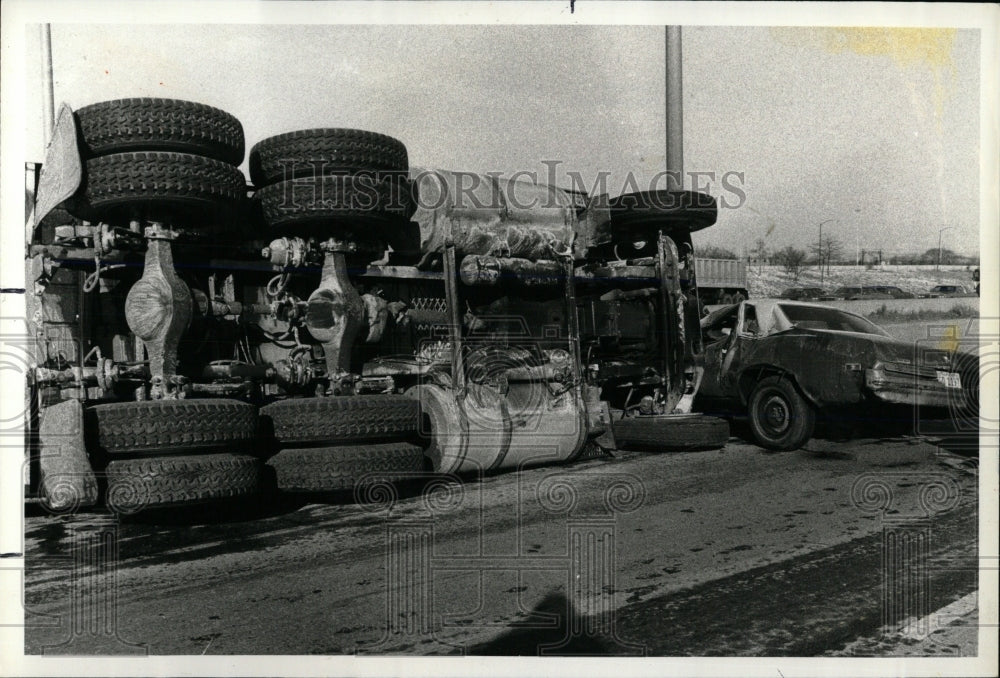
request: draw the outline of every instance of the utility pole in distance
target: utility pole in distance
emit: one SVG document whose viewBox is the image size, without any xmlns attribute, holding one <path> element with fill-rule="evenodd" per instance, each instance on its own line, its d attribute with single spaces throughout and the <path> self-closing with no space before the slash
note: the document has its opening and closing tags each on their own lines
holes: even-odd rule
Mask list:
<svg viewBox="0 0 1000 678">
<path fill-rule="evenodd" d="M 821 287 L 824 281 L 824 260 L 822 244 L 822 228 L 825 223 L 836 221 L 834 217 L 820 222 L 819 227 L 819 239 L 817 252 L 821 275 Z"/>
<path fill-rule="evenodd" d="M 942 244 L 942 235 L 944 231 L 953 229 L 955 227 L 945 227 L 939 230 L 939 235 L 937 257 L 935 269 L 936 271 L 939 270 L 941 260 Z"/>
</svg>

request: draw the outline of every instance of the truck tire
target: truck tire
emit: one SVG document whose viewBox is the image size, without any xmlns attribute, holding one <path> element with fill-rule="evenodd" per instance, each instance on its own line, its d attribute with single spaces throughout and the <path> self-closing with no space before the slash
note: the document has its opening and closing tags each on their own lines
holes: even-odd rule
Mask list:
<svg viewBox="0 0 1000 678">
<path fill-rule="evenodd" d="M 262 188 L 254 196 L 259 199 L 264 220 L 271 228 L 292 234 L 305 233 L 312 234 L 319 230 L 341 229 L 348 236 L 379 236 L 391 228 L 407 227 L 416 205 L 408 193 L 398 182 L 379 182 L 367 177 L 341 176 L 321 176 L 308 179 L 281 181 Z"/>
<path fill-rule="evenodd" d="M 407 439 L 414 436 L 418 429 L 418 403 L 402 395 L 390 394 L 377 395 L 294 398 L 271 403 L 260 410 L 265 423 L 273 425 L 273 437 L 282 444 L 384 441 Z"/>
<path fill-rule="evenodd" d="M 250 495 L 259 490 L 260 460 L 252 456 L 224 453 L 220 454 L 114 460 L 104 469 L 107 479 L 106 504 L 112 511 L 119 513 L 135 513 L 144 509 Z"/>
<path fill-rule="evenodd" d="M 778 451 L 788 451 L 798 449 L 810 439 L 814 431 L 816 416 L 814 408 L 799 392 L 790 379 L 784 377 L 772 376 L 761 380 L 751 392 L 748 409 L 750 427 L 758 444 L 765 448 Z"/>
<path fill-rule="evenodd" d="M 255 439 L 258 430 L 256 408 L 248 403 L 224 399 L 184 399 L 180 400 L 158 400 L 127 402 L 96 405 L 89 412 L 100 447 L 109 455 L 155 452 L 162 453 L 181 453 L 196 449 L 218 448 L 236 444 L 246 445 Z"/>
<path fill-rule="evenodd" d="M 618 240 L 654 240 L 660 230 L 684 229 L 691 232 L 706 228 L 714 224 L 717 218 L 717 204 L 715 198 L 707 194 L 693 191 L 645 191 L 621 195 L 610 200 L 611 226 L 613 237 Z"/>
<path fill-rule="evenodd" d="M 86 165 L 85 186 L 76 205 L 79 217 L 87 219 L 125 219 L 162 212 L 202 217 L 217 216 L 234 208 L 246 195 L 245 179 L 239 169 L 223 162 L 197 155 L 167 152 L 134 152 L 103 156 L 89 160 Z"/>
<path fill-rule="evenodd" d="M 255 186 L 261 187 L 295 178 L 334 175 L 347 175 L 363 172 L 390 177 L 405 175 L 409 170 L 407 149 L 403 143 L 391 137 L 378 133 L 352 129 L 323 128 L 296 131 L 269 137 L 254 145 L 249 156 L 250 177 Z"/>
<path fill-rule="evenodd" d="M 83 107 L 75 112 L 81 132 L 83 152 L 89 158 L 130 151 L 166 151 L 201 155 L 234 165 L 242 164 L 245 150 L 244 132 L 240 121 L 225 111 L 199 103 L 179 100 L 152 98 L 129 98 L 102 102 Z"/>
<path fill-rule="evenodd" d="M 367 481 L 385 481 L 392 482 L 414 477 L 424 471 L 425 463 L 422 449 L 417 445 L 406 443 L 386 443 L 380 444 L 289 449 L 283 450 L 267 461 L 267 465 L 273 468 L 278 489 L 293 492 L 326 492 L 351 489 L 363 478 Z"/>
<path fill-rule="evenodd" d="M 727 420 L 701 415 L 665 415 L 663 416 L 638 416 L 613 421 L 613 432 L 618 447 L 656 452 L 667 451 L 702 450 L 719 449 L 725 445 L 731 435 Z"/>
</svg>

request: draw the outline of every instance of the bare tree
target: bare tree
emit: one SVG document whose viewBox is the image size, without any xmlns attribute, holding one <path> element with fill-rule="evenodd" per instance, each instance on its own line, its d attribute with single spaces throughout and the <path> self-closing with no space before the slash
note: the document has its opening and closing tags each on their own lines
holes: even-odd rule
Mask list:
<svg viewBox="0 0 1000 678">
<path fill-rule="evenodd" d="M 758 238 L 755 242 L 754 246 L 750 253 L 751 259 L 757 262 L 758 266 L 758 273 L 760 273 L 764 264 L 767 260 L 768 254 L 769 254 L 766 242 L 764 238 Z"/>
<path fill-rule="evenodd" d="M 813 261 L 820 264 L 821 268 L 825 267 L 828 274 L 832 261 L 837 260 L 844 254 L 844 244 L 838 239 L 833 237 L 823 238 L 822 244 L 810 245 L 810 251 L 813 256 Z"/>
<path fill-rule="evenodd" d="M 782 266 L 784 271 L 793 276 L 794 280 L 798 281 L 799 275 L 807 260 L 807 251 L 791 246 L 787 246 L 775 253 L 774 258 L 777 263 Z"/>
<path fill-rule="evenodd" d="M 845 249 L 843 244 L 839 239 L 833 238 L 829 238 L 824 242 L 825 256 L 827 271 L 829 273 L 830 266 L 833 261 L 839 261 L 843 256 Z"/>
</svg>

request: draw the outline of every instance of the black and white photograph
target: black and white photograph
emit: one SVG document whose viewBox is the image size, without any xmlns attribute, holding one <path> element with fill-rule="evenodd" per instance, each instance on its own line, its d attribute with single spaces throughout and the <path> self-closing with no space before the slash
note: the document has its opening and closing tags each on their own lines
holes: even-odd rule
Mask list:
<svg viewBox="0 0 1000 678">
<path fill-rule="evenodd" d="M 0 675 L 767 675 L 997 675 L 1000 256 L 1000 6 L 939 3 L 353 2 L 45 2 L 3 1 L 0 241 Z"/>
</svg>

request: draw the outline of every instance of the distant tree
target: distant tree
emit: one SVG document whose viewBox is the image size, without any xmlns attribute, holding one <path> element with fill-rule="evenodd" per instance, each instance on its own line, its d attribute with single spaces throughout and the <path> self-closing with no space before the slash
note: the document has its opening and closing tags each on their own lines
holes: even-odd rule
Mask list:
<svg viewBox="0 0 1000 678">
<path fill-rule="evenodd" d="M 964 262 L 965 258 L 959 255 L 952 250 L 943 247 L 940 251 L 940 263 L 948 265 Z M 927 250 L 919 257 L 921 264 L 933 264 L 938 263 L 938 249 L 935 247 Z"/>
<path fill-rule="evenodd" d="M 731 250 L 718 246 L 711 245 L 698 248 L 696 253 L 698 257 L 713 259 L 738 259 L 737 255 Z"/>
<path fill-rule="evenodd" d="M 787 246 L 774 254 L 774 259 L 783 269 L 787 273 L 793 276 L 794 280 L 797 281 L 807 259 L 807 251 L 791 246 Z"/>
<path fill-rule="evenodd" d="M 765 238 L 758 238 L 755 242 L 754 246 L 749 253 L 751 262 L 756 262 L 758 266 L 758 272 L 762 272 L 762 267 L 768 262 L 769 252 Z"/>
<path fill-rule="evenodd" d="M 824 238 L 821 244 L 810 245 L 810 251 L 813 255 L 812 261 L 821 267 L 825 267 L 828 273 L 832 262 L 838 260 L 842 257 L 844 250 L 844 245 L 839 239 L 832 237 Z"/>
</svg>

